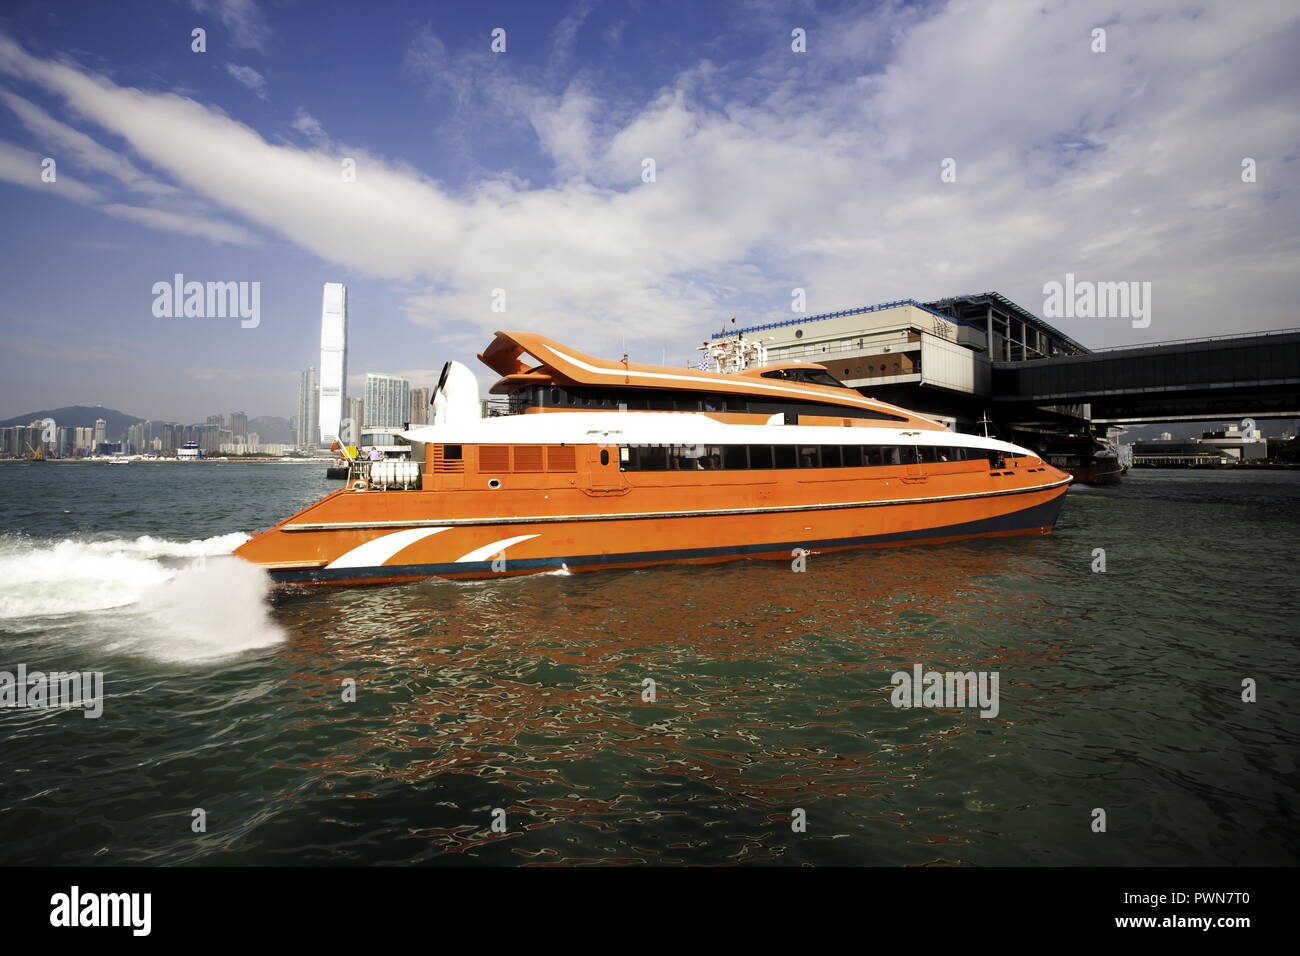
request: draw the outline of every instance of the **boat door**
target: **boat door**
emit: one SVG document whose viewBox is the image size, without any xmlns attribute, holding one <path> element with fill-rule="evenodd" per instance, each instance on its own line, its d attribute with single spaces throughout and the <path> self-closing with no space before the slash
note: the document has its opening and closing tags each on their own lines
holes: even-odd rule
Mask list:
<svg viewBox="0 0 1300 956">
<path fill-rule="evenodd" d="M 928 480 L 928 474 L 922 456 L 920 448 L 915 445 L 902 445 L 899 450 L 904 471 L 904 481 L 911 483 L 920 483 Z"/>
<path fill-rule="evenodd" d="M 588 447 L 587 467 L 583 473 L 582 490 L 589 495 L 598 496 L 616 496 L 626 494 L 630 489 L 623 471 L 620 457 L 621 451 L 619 445 L 595 445 Z"/>
</svg>

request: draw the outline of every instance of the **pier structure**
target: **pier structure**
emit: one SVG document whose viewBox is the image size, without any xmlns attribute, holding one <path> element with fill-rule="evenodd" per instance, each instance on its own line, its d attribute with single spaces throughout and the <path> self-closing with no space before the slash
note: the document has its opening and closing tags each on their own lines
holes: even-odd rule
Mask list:
<svg viewBox="0 0 1300 956">
<path fill-rule="evenodd" d="M 841 382 L 870 396 L 921 412 L 961 431 L 974 431 L 986 415 L 1002 433 L 1028 440 L 1099 426 L 1158 421 L 1300 417 L 1300 330 L 1253 333 L 1093 351 L 997 292 L 986 292 L 925 302 L 909 299 L 726 330 L 713 337 L 711 344 L 737 338 L 762 342 L 768 362 L 803 361 L 822 364 Z"/>
</svg>

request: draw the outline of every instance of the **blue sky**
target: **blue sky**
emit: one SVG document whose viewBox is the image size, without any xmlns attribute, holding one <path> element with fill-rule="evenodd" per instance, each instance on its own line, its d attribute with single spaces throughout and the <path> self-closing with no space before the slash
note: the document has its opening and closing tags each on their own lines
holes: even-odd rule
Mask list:
<svg viewBox="0 0 1300 956">
<path fill-rule="evenodd" d="M 996 289 L 1041 314 L 1044 284 L 1065 277 L 1153 283 L 1152 325 L 1142 330 L 1114 318 L 1054 322 L 1091 347 L 1300 325 L 1298 75 L 1300 14 L 1293 3 L 702 3 L 317 3 L 264 0 L 176 0 L 120 5 L 15 1 L 0 11 L 0 301 L 0 418 L 67 403 L 102 404 L 144 417 L 198 420 L 216 412 L 292 415 L 297 372 L 316 360 L 322 282 L 348 283 L 352 373 L 395 372 L 427 385 L 448 357 L 470 363 L 497 327 L 542 331 L 593 353 L 681 364 L 710 329 L 734 313 L 746 324 L 790 316 L 791 289 L 806 288 L 810 311 Z M 155 318 L 151 287 L 180 271 L 188 280 L 261 282 L 261 325 L 242 330 L 237 319 Z M 491 312 L 492 289 L 506 289 L 507 314 Z M 40 161 L 57 160 L 57 182 L 41 182 Z M 207 30 L 207 52 L 191 52 L 193 28 Z M 1256 160 L 1257 182 L 1241 182 L 1242 158 Z M 943 159 L 956 159 L 957 182 L 940 181 Z M 492 29 L 506 30 L 506 52 L 490 51 Z M 790 49 L 794 28 L 807 31 L 807 53 Z M 342 182 L 340 162 L 356 160 L 356 182 Z M 1106 52 L 1090 49 L 1095 28 L 1106 29 Z M 656 160 L 655 182 L 641 180 L 646 157 Z"/>
</svg>

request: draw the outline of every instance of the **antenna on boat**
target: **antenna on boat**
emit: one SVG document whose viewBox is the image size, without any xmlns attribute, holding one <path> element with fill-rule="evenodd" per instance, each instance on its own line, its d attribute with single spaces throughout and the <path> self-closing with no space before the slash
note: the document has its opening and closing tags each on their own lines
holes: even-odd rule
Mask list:
<svg viewBox="0 0 1300 956">
<path fill-rule="evenodd" d="M 981 418 L 978 423 L 982 430 L 982 437 L 989 438 L 990 437 L 990 427 L 992 423 L 987 414 L 987 408 L 982 413 Z"/>
</svg>

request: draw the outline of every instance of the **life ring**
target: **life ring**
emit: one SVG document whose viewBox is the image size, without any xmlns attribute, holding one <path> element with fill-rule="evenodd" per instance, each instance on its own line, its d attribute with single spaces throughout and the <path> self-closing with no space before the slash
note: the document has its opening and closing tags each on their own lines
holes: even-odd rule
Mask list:
<svg viewBox="0 0 1300 956">
<path fill-rule="evenodd" d="M 367 482 L 363 479 L 360 479 L 352 483 L 352 490 L 357 491 L 363 491 L 367 490 L 368 486 Z"/>
</svg>

